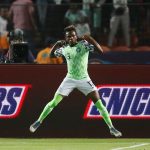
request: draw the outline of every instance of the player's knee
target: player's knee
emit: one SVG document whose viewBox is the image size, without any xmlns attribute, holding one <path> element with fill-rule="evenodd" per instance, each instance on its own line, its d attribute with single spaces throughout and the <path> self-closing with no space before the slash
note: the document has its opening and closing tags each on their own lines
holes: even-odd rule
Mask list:
<svg viewBox="0 0 150 150">
<path fill-rule="evenodd" d="M 52 108 L 56 106 L 57 105 L 55 101 L 53 100 L 48 103 L 48 107 L 52 107 Z"/>
<path fill-rule="evenodd" d="M 99 104 L 99 108 L 102 112 L 104 110 L 105 112 L 106 108 L 102 102 L 101 100 L 97 100 L 96 103 L 98 102 Z"/>
</svg>

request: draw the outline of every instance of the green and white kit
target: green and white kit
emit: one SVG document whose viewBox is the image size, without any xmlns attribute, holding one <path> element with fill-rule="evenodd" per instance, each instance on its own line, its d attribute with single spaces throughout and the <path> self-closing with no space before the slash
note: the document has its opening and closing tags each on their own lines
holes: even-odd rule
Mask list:
<svg viewBox="0 0 150 150">
<path fill-rule="evenodd" d="M 55 53 L 56 56 L 64 56 L 67 62 L 67 67 L 68 71 L 66 76 L 65 78 L 58 89 L 56 93 L 63 95 L 68 96 L 70 92 L 71 92 L 76 88 L 80 91 L 86 95 L 91 92 L 97 89 L 93 83 L 92 82 L 90 78 L 87 70 L 88 66 L 88 62 L 89 52 L 94 50 L 94 46 L 90 44 L 85 40 L 81 40 L 83 41 L 80 41 L 75 45 L 71 47 L 70 45 L 67 45 L 56 50 Z"/>
</svg>

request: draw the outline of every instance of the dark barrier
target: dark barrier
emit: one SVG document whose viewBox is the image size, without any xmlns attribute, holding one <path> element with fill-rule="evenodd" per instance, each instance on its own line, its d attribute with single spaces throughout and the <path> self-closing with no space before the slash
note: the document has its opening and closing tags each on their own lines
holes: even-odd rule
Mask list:
<svg viewBox="0 0 150 150">
<path fill-rule="evenodd" d="M 100 55 L 98 55 L 95 53 L 91 53 L 90 56 L 92 58 L 97 58 L 102 61 L 101 62 L 101 63 L 106 64 L 150 64 L 150 52 L 148 51 L 123 51 L 119 50 L 121 51 L 112 51 L 104 53 Z"/>
<path fill-rule="evenodd" d="M 150 52 L 146 51 L 148 52 L 144 51 L 130 51 L 126 52 L 109 52 L 103 55 L 102 55 L 101 59 L 105 61 L 107 61 L 111 63 L 116 63 L 120 64 L 122 63 L 131 64 L 129 63 L 136 64 L 149 64 L 150 62 Z"/>
<path fill-rule="evenodd" d="M 109 130 L 102 119 L 83 119 L 89 100 L 81 93 L 76 90 L 70 94 L 70 96 L 64 99 L 47 118 L 39 129 L 33 134 L 29 132 L 29 127 L 37 118 L 46 104 L 53 96 L 57 88 L 65 76 L 66 72 L 66 65 L 15 65 L 0 65 L 0 84 L 1 82 L 0 89 L 0 136 L 3 137 L 81 137 L 96 138 L 113 137 L 109 134 Z M 126 110 L 134 109 L 127 113 L 131 117 L 128 118 L 120 116 L 119 118 L 112 117 L 114 125 L 123 132 L 123 137 L 145 137 L 150 138 L 149 131 L 150 122 L 149 118 L 150 106 L 149 98 L 150 72 L 150 65 L 90 65 L 89 70 L 90 76 L 95 84 L 100 86 L 105 85 L 105 89 L 100 90 L 103 94 L 102 96 L 103 101 L 107 96 L 105 90 L 112 90 L 113 86 L 117 86 L 116 90 L 113 90 L 112 94 L 114 99 L 116 93 L 116 102 L 112 100 L 112 107 L 116 109 L 113 111 L 114 115 L 121 112 L 125 112 L 124 107 L 119 110 L 119 107 L 123 105 L 127 107 L 126 102 L 122 104 L 121 103 L 123 99 L 122 93 L 123 93 L 128 102 L 130 99 L 130 107 Z M 9 119 L 8 117 L 14 109 L 19 100 L 24 98 L 24 99 L 19 107 L 19 113 Z M 136 117 L 135 113 L 145 114 L 145 117 Z M 132 87 L 127 94 L 128 86 Z M 8 113 L 8 116 L 3 116 L 3 113 Z M 134 95 L 135 90 L 138 96 Z M 111 103 L 107 106 L 110 107 Z M 24 92 L 25 88 L 27 92 Z M 131 96 L 129 97 L 129 92 Z M 4 94 L 6 98 L 4 99 Z M 119 91 L 117 95 L 117 91 Z"/>
</svg>

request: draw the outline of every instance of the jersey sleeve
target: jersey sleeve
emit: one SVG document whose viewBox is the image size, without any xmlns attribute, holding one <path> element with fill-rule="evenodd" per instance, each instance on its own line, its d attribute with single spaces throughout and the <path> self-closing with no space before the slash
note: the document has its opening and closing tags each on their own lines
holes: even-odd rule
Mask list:
<svg viewBox="0 0 150 150">
<path fill-rule="evenodd" d="M 54 53 L 56 57 L 60 57 L 63 56 L 63 47 L 62 47 L 58 49 L 56 49 Z"/>
<path fill-rule="evenodd" d="M 83 40 L 82 43 L 84 44 L 86 51 L 94 52 L 94 45 L 91 44 L 85 40 Z"/>
</svg>

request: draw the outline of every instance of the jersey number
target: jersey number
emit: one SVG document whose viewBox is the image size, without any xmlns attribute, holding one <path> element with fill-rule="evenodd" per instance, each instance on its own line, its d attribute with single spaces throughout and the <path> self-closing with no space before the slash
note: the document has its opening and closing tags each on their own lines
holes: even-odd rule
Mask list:
<svg viewBox="0 0 150 150">
<path fill-rule="evenodd" d="M 88 83 L 93 89 L 94 87 L 94 85 L 92 81 L 90 81 L 92 80 L 88 81 Z"/>
</svg>

